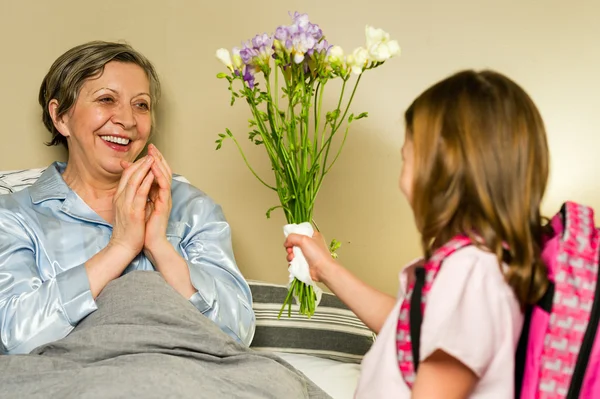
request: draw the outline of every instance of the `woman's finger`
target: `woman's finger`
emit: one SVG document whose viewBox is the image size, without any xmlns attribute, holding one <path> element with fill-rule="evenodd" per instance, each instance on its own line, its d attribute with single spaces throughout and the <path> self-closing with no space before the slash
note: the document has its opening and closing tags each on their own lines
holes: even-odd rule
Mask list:
<svg viewBox="0 0 600 399">
<path fill-rule="evenodd" d="M 165 204 L 170 204 L 171 188 L 171 180 L 165 174 L 164 169 L 160 167 L 160 162 L 155 162 L 152 166 L 152 170 L 155 176 L 155 180 L 158 185 L 158 188 L 155 187 L 151 193 L 154 194 L 154 198 L 151 199 L 155 201 L 158 199 Z"/>
<path fill-rule="evenodd" d="M 172 172 L 170 167 L 166 159 L 160 151 L 155 145 L 151 144 L 151 147 L 154 153 L 152 154 L 154 155 L 163 163 L 166 169 L 167 174 L 170 175 Z"/>
<path fill-rule="evenodd" d="M 169 183 L 169 185 L 172 177 L 172 173 L 171 169 L 166 160 L 162 154 L 155 145 L 151 145 L 149 148 L 153 156 L 157 157 L 159 167 L 163 170 L 164 175 L 168 178 Z"/>
<path fill-rule="evenodd" d="M 133 200 L 133 208 L 137 210 L 140 209 L 145 209 L 148 199 L 148 195 L 151 187 L 154 180 L 154 176 L 152 172 L 149 172 L 144 178 L 137 191 Z"/>
<path fill-rule="evenodd" d="M 148 157 L 143 163 L 129 178 L 126 183 L 125 194 L 125 201 L 128 203 L 132 203 L 140 186 L 145 177 L 149 174 L 151 167 L 154 162 L 154 158 L 152 156 L 148 156 Z"/>
<path fill-rule="evenodd" d="M 137 161 L 125 169 L 124 170 L 119 183 L 116 194 L 119 194 L 124 191 L 126 187 L 128 182 L 131 178 L 134 173 L 148 161 L 150 157 L 146 156 L 146 157 L 141 158 Z"/>
<path fill-rule="evenodd" d="M 159 166 L 159 162 L 155 162 L 152 166 L 152 168 L 151 169 L 155 177 L 156 182 L 161 189 L 171 190 L 170 189 L 170 182 L 165 174 L 164 169 Z"/>
</svg>

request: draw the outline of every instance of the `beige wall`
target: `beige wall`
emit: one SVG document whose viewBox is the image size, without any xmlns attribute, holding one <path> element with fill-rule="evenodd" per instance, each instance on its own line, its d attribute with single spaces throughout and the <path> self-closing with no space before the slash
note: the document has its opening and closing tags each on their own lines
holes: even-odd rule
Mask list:
<svg viewBox="0 0 600 399">
<path fill-rule="evenodd" d="M 148 56 L 157 66 L 165 89 L 156 144 L 163 150 L 176 172 L 183 174 L 221 203 L 233 228 L 235 249 L 240 267 L 247 277 L 285 283 L 287 274 L 282 246 L 282 214 L 266 220 L 265 210 L 276 203 L 276 197 L 257 183 L 247 170 L 231 142 L 217 153 L 212 142 L 228 126 L 244 140 L 248 107 L 242 104 L 230 109 L 225 85 L 214 77 L 223 68 L 213 56 L 217 47 L 232 47 L 260 32 L 273 30 L 277 25 L 288 23 L 287 11 L 306 11 L 322 27 L 330 42 L 350 49 L 363 43 L 363 28 L 368 23 L 386 29 L 403 47 L 402 57 L 365 76 L 353 109 L 371 113 L 369 118 L 355 125 L 345 151 L 320 192 L 316 213 L 317 223 L 329 238 L 334 236 L 345 244 L 340 252 L 342 261 L 363 279 L 392 294 L 397 288 L 396 274 L 403 263 L 418 255 L 417 237 L 408 205 L 396 188 L 400 165 L 399 148 L 403 139 L 402 111 L 417 94 L 433 82 L 461 68 L 496 68 L 520 82 L 536 101 L 547 123 L 552 154 L 552 175 L 545 210 L 553 213 L 564 199 L 580 200 L 600 210 L 600 133 L 597 128 L 600 109 L 600 3 L 596 0 L 566 2 L 557 0 L 450 1 L 328 0 L 314 1 L 280 0 L 215 2 L 211 0 L 183 1 L 134 0 L 78 1 L 57 0 L 52 2 L 0 0 L 0 115 L 3 129 L 0 133 L 0 170 L 42 166 L 65 156 L 60 150 L 47 148 L 42 144 L 49 136 L 42 127 L 36 99 L 38 86 L 51 62 L 67 48 L 92 39 L 125 40 Z M 249 158 L 264 177 L 270 173 L 263 149 L 248 145 Z"/>
</svg>

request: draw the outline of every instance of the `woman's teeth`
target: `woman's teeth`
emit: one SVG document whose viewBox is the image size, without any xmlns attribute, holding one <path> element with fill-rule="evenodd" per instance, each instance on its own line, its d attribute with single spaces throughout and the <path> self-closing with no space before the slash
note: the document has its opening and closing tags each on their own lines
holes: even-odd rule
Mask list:
<svg viewBox="0 0 600 399">
<path fill-rule="evenodd" d="M 102 139 L 108 142 L 117 143 L 115 144 L 125 145 L 129 144 L 130 140 L 129 139 L 113 136 L 100 136 L 101 138 Z"/>
</svg>

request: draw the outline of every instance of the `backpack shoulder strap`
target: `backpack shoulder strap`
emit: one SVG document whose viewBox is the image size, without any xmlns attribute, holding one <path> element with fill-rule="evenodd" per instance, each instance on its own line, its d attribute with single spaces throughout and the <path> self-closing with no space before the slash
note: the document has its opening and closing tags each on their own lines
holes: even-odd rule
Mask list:
<svg viewBox="0 0 600 399">
<path fill-rule="evenodd" d="M 548 290 L 538 303 L 527 308 L 524 326 L 519 342 L 516 356 L 515 383 L 515 397 L 519 398 L 522 393 L 523 381 L 534 378 L 535 385 L 528 389 L 547 389 L 552 385 L 554 389 L 564 391 L 567 399 L 579 397 L 592 345 L 595 339 L 600 315 L 600 287 L 597 283 L 598 273 L 598 264 L 599 234 L 594 223 L 594 214 L 591 208 L 572 202 L 566 202 L 551 221 L 552 234 L 544 239 L 541 257 L 547 267 L 550 281 Z M 530 326 L 533 313 L 541 311 L 553 315 L 547 318 L 548 326 L 542 326 L 535 331 L 535 335 L 530 337 Z M 560 358 L 566 363 L 558 370 L 555 365 Z M 532 363 L 526 358 L 531 355 L 536 360 Z M 573 353 L 578 353 L 576 364 L 573 360 Z"/>
<path fill-rule="evenodd" d="M 595 248 L 592 244 L 596 238 L 598 234 L 595 227 L 594 217 L 594 213 L 592 208 L 573 202 L 565 202 L 561 208 L 560 214 L 562 223 L 562 238 L 561 240 L 563 248 L 568 252 L 575 253 L 583 257 L 594 257 Z M 552 228 L 557 229 L 557 224 L 553 223 Z"/>
<path fill-rule="evenodd" d="M 416 373 L 419 367 L 420 355 L 420 338 L 423 315 L 421 308 L 423 289 L 425 282 L 426 275 L 424 267 L 418 267 L 415 271 L 415 278 L 416 278 L 410 304 L 410 332 L 412 351 L 412 355 L 414 371 Z"/>
<path fill-rule="evenodd" d="M 420 360 L 420 337 L 423 318 L 423 314 L 426 301 L 426 295 L 429 291 L 433 282 L 439 271 L 444 260 L 458 250 L 464 247 L 472 244 L 470 238 L 461 235 L 456 237 L 436 251 L 423 267 L 417 267 L 415 270 L 415 282 L 410 299 L 410 309 L 409 313 L 410 321 L 410 335 L 414 372 L 417 372 Z"/>
<path fill-rule="evenodd" d="M 595 341 L 600 320 L 600 286 L 598 282 L 599 232 L 595 226 L 594 215 L 592 208 L 573 202 L 568 202 L 563 205 L 561 211 L 564 227 L 561 244 L 559 264 L 562 263 L 562 267 L 555 276 L 557 288 L 566 299 L 561 301 L 561 308 L 569 305 L 568 297 L 578 296 L 580 314 L 586 314 L 587 327 L 581 341 L 573 344 L 580 345 L 567 393 L 567 399 L 578 398 L 581 392 L 593 345 Z M 581 286 L 571 287 L 571 280 L 580 280 Z M 589 309 L 582 302 L 591 302 Z M 576 289 L 570 293 L 569 288 Z"/>
</svg>

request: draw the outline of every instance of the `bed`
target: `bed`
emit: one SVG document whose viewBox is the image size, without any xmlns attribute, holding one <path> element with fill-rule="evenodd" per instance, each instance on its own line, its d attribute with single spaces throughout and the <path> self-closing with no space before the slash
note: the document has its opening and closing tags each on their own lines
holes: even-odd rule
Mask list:
<svg viewBox="0 0 600 399">
<path fill-rule="evenodd" d="M 285 314 L 280 318 L 276 317 L 287 293 L 285 286 L 271 283 L 249 280 L 253 296 L 253 306 L 256 316 L 256 331 L 250 350 L 269 356 L 273 354 L 290 365 L 309 379 L 332 398 L 339 399 L 352 398 L 357 383 L 360 370 L 360 362 L 376 337 L 335 295 L 325 293 L 315 315 L 310 319 L 297 315 L 297 308 L 293 308 L 291 318 Z M 45 168 L 31 169 L 0 172 L 0 195 L 18 191 L 34 183 Z M 175 176 L 178 180 L 187 181 L 182 176 Z"/>
</svg>

